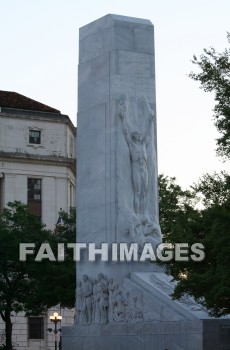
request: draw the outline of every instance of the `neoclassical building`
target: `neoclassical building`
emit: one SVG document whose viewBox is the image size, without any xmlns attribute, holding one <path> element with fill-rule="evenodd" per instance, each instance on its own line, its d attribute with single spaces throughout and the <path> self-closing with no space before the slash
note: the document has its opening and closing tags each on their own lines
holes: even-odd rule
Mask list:
<svg viewBox="0 0 230 350">
<path fill-rule="evenodd" d="M 61 209 L 68 211 L 69 207 L 75 206 L 76 159 L 75 152 L 76 129 L 67 115 L 63 115 L 60 111 L 15 92 L 0 91 L 0 210 L 6 206 L 9 201 L 19 200 L 28 204 L 34 214 L 41 218 L 48 228 L 53 230 L 58 219 L 58 213 Z M 56 310 L 63 315 L 62 325 L 73 323 L 74 311 L 54 309 L 45 315 L 34 318 L 26 318 L 22 315 L 14 316 L 13 333 L 13 340 L 15 349 L 22 350 L 31 349 L 35 350 L 46 349 L 54 349 L 54 334 L 46 330 L 53 327 L 49 322 L 49 315 Z M 4 326 L 0 317 L 0 338 Z"/>
<path fill-rule="evenodd" d="M 8 201 L 19 200 L 28 204 L 34 213 L 41 217 L 42 221 L 51 229 L 54 228 L 60 208 L 67 210 L 71 206 L 75 205 L 75 164 L 76 160 L 75 155 L 75 144 L 76 130 L 68 116 L 62 114 L 57 110 L 14 92 L 0 91 L 0 192 L 0 201 L 1 207 L 5 206 Z"/>
</svg>

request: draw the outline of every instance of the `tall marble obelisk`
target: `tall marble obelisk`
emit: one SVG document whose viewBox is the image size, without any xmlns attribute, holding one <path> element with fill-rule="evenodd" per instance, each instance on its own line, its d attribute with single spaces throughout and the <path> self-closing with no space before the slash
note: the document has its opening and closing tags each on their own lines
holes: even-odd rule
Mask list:
<svg viewBox="0 0 230 350">
<path fill-rule="evenodd" d="M 126 243 L 129 248 L 132 242 L 140 248 L 147 244 L 154 248 L 162 241 L 158 218 L 157 162 L 156 113 L 154 55 L 154 28 L 149 20 L 113 15 L 107 15 L 81 28 L 80 34 L 78 93 L 77 150 L 77 242 L 84 244 L 96 243 L 96 249 L 100 249 L 102 243 Z M 101 254 L 95 262 L 86 250 L 77 264 L 76 321 L 74 327 L 62 327 L 63 350 L 147 350 L 151 349 L 158 350 L 166 349 L 203 350 L 203 319 L 208 319 L 207 313 L 190 298 L 181 302 L 172 300 L 171 296 L 174 287 L 170 278 L 154 264 L 149 262 L 131 261 L 121 261 L 121 251 L 116 262 L 112 260 L 110 254 L 108 261 L 103 261 Z M 141 256 L 138 248 L 132 251 L 134 255 Z"/>
<path fill-rule="evenodd" d="M 161 240 L 161 236 L 158 219 L 157 163 L 156 115 L 154 49 L 154 28 L 150 21 L 110 14 L 85 26 L 80 29 L 79 60 L 78 91 L 77 146 L 77 242 L 94 242 L 99 245 L 103 242 L 137 242 L 141 247 L 146 241 L 157 245 Z M 94 263 L 88 262 L 86 257 L 83 263 L 79 263 L 77 269 L 77 278 L 81 279 L 83 274 L 90 274 L 95 278 L 99 271 L 110 275 L 119 281 L 130 272 L 143 270 L 143 263 L 127 264 Z"/>
</svg>

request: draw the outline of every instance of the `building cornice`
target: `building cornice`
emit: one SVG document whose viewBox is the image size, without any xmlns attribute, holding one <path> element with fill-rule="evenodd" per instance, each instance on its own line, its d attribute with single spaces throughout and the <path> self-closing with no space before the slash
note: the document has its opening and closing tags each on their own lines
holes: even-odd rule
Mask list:
<svg viewBox="0 0 230 350">
<path fill-rule="evenodd" d="M 16 119 L 37 120 L 44 122 L 44 121 L 52 123 L 55 122 L 66 124 L 71 128 L 74 134 L 76 134 L 76 128 L 73 124 L 69 117 L 66 115 L 56 113 L 38 112 L 34 111 L 30 111 L 27 113 L 22 110 L 17 111 L 17 113 L 14 112 L 16 111 L 12 109 L 12 113 L 10 113 L 10 108 L 9 111 L 1 112 L 0 113 L 0 117 L 9 119 L 10 118 Z"/>
<path fill-rule="evenodd" d="M 76 158 L 61 157 L 55 156 L 50 155 L 50 156 L 39 155 L 35 155 L 26 153 L 12 152 L 6 152 L 0 151 L 0 162 L 4 162 L 19 163 L 17 162 L 31 164 L 44 165 L 48 165 L 66 167 L 70 168 L 76 176 Z"/>
</svg>

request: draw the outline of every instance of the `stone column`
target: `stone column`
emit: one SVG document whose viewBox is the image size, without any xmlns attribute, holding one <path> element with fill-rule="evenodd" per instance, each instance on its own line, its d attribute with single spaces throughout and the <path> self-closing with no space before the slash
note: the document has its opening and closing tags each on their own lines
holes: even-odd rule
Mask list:
<svg viewBox="0 0 230 350">
<path fill-rule="evenodd" d="M 137 242 L 141 248 L 146 243 L 152 243 L 154 248 L 161 240 L 158 217 L 157 168 L 156 114 L 155 91 L 154 48 L 153 26 L 150 21 L 141 19 L 112 15 L 108 15 L 80 29 L 79 86 L 79 107 L 77 129 L 77 243 L 97 243 L 98 247 L 103 243 L 125 243 Z M 89 262 L 87 255 L 77 265 L 76 316 L 76 324 L 72 327 L 62 327 L 63 349 L 99 350 L 104 349 L 118 350 L 173 349 L 202 349 L 202 323 L 193 312 L 171 299 L 173 288 L 169 279 L 155 264 L 129 261 L 119 262 L 110 261 L 102 262 L 99 256 L 98 262 Z"/>
<path fill-rule="evenodd" d="M 85 26 L 80 29 L 79 60 L 78 91 L 77 148 L 77 242 L 94 242 L 99 244 L 103 242 L 136 242 L 141 245 L 145 242 L 158 243 L 162 240 L 158 220 L 157 159 L 155 81 L 154 56 L 154 28 L 149 20 L 133 18 L 109 14 Z M 78 264 L 78 279 L 85 273 L 96 274 L 101 271 L 119 278 L 134 270 L 138 271 L 143 267 L 126 263 L 122 268 L 122 275 L 119 264 L 99 264 L 88 263 L 86 258 L 85 264 Z"/>
</svg>

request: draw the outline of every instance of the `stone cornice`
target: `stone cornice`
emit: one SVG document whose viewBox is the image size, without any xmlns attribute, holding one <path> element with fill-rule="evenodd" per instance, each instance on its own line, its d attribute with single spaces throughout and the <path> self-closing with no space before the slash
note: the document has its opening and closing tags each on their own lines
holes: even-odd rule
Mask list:
<svg viewBox="0 0 230 350">
<path fill-rule="evenodd" d="M 69 117 L 66 115 L 55 113 L 48 113 L 42 112 L 30 111 L 30 113 L 26 113 L 22 111 L 20 111 L 17 113 L 12 113 L 8 112 L 0 112 L 0 117 L 9 119 L 10 118 L 16 119 L 37 120 L 44 122 L 44 121 L 53 123 L 56 122 L 65 124 L 69 125 L 72 130 L 75 135 L 76 133 L 76 128 L 73 124 Z M 14 111 L 13 108 L 12 111 Z"/>
<path fill-rule="evenodd" d="M 19 163 L 17 162 L 24 163 L 34 164 L 41 165 L 49 165 L 66 167 L 70 168 L 73 172 L 75 175 L 76 173 L 76 158 L 60 157 L 50 155 L 50 156 L 39 155 L 35 155 L 26 153 L 12 152 L 6 152 L 0 151 L 0 162 L 6 162 Z"/>
</svg>

